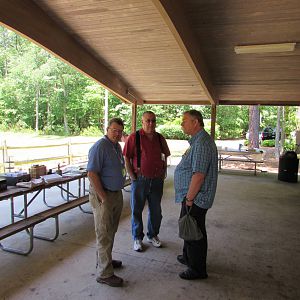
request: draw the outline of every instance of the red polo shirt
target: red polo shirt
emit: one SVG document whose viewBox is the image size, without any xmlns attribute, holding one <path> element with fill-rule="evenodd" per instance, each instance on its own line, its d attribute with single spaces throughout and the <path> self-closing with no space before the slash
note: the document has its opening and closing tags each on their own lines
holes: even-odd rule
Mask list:
<svg viewBox="0 0 300 300">
<path fill-rule="evenodd" d="M 138 130 L 140 134 L 141 156 L 141 175 L 150 178 L 163 178 L 165 173 L 165 169 L 166 163 L 162 159 L 162 152 L 165 156 L 165 161 L 170 154 L 170 152 L 167 143 L 165 139 L 161 134 L 159 137 L 158 133 L 155 133 L 152 140 L 147 137 L 143 129 Z M 123 155 L 133 161 L 134 172 L 137 173 L 137 161 L 136 138 L 136 133 L 132 133 L 128 138 L 123 150 Z"/>
</svg>

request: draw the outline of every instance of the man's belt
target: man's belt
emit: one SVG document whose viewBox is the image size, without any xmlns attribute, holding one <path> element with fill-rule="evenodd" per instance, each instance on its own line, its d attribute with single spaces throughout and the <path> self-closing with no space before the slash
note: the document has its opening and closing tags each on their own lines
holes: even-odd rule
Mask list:
<svg viewBox="0 0 300 300">
<path fill-rule="evenodd" d="M 105 192 L 106 191 L 114 193 L 121 191 L 119 190 L 114 191 L 106 188 L 105 188 L 103 188 Z"/>
<path fill-rule="evenodd" d="M 139 175 L 136 177 L 144 179 L 153 179 L 151 180 L 156 179 L 164 179 L 161 177 L 147 177 L 143 175 Z"/>
</svg>

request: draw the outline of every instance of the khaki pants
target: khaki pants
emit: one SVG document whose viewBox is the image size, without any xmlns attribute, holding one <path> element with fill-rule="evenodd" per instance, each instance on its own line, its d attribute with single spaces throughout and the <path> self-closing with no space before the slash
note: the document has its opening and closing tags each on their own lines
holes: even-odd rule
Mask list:
<svg viewBox="0 0 300 300">
<path fill-rule="evenodd" d="M 93 212 L 94 218 L 95 229 L 96 237 L 97 261 L 97 265 L 99 268 L 99 276 L 102 278 L 107 278 L 113 275 L 114 273 L 112 265 L 112 251 L 114 240 L 115 234 L 117 231 L 122 210 L 123 206 L 123 198 L 122 191 L 113 192 L 107 191 L 107 199 L 104 203 L 100 203 L 95 192 L 91 185 L 90 188 L 89 200 L 91 204 Z"/>
</svg>

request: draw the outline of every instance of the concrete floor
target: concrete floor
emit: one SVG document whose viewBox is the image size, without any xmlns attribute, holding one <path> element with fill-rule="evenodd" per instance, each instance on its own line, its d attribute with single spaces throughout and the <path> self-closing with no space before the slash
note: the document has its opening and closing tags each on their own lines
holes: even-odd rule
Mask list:
<svg viewBox="0 0 300 300">
<path fill-rule="evenodd" d="M 60 215 L 61 232 L 55 243 L 36 240 L 33 252 L 27 257 L 0 252 L 0 299 L 99 299 L 103 300 L 186 299 L 300 299 L 299 279 L 300 275 L 300 183 L 293 184 L 279 181 L 271 174 L 260 174 L 254 177 L 252 172 L 247 175 L 222 172 L 219 177 L 218 189 L 214 206 L 209 211 L 207 217 L 207 227 L 209 243 L 208 258 L 208 279 L 201 281 L 183 281 L 177 275 L 185 268 L 176 261 L 176 256 L 181 252 L 182 242 L 177 235 L 177 221 L 180 207 L 174 203 L 173 176 L 174 166 L 171 165 L 165 187 L 165 191 L 162 204 L 164 217 L 162 223 L 160 237 L 164 244 L 163 248 L 157 249 L 149 245 L 144 253 L 133 252 L 130 228 L 130 214 L 129 199 L 130 193 L 124 191 L 125 205 L 113 252 L 114 258 L 123 260 L 124 267 L 115 273 L 125 279 L 125 286 L 121 288 L 114 288 L 96 283 L 95 264 L 96 259 L 95 248 L 95 241 L 92 215 L 84 214 L 77 208 Z M 21 233 L 5 242 L 20 244 L 25 234 Z M 36 230 L 46 232 L 51 231 L 48 224 L 41 224 Z M 144 225 L 146 220 L 146 209 L 145 212 Z"/>
</svg>

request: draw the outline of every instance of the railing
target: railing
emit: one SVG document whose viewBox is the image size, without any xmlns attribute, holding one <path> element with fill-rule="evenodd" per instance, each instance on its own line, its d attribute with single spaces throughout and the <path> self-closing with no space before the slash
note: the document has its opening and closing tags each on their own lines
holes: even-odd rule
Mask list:
<svg viewBox="0 0 300 300">
<path fill-rule="evenodd" d="M 95 141 L 85 142 L 71 142 L 59 144 L 51 144 L 39 146 L 7 146 L 6 141 L 4 141 L 2 146 L 0 146 L 1 155 L 0 170 L 1 173 L 8 172 L 13 170 L 28 169 L 31 165 L 36 164 L 43 164 L 47 162 L 51 161 L 51 164 L 47 167 L 52 168 L 56 168 L 58 164 L 63 165 L 70 165 L 76 163 L 80 161 L 87 161 L 88 150 Z M 57 156 L 53 155 L 55 153 L 59 154 Z M 27 159 L 23 160 L 25 156 Z"/>
</svg>

